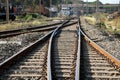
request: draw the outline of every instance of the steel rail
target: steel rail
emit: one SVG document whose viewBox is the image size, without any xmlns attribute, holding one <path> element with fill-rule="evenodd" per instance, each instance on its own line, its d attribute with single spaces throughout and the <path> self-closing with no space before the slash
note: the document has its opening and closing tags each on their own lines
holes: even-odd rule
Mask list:
<svg viewBox="0 0 120 80">
<path fill-rule="evenodd" d="M 114 64 L 119 68 L 120 68 L 120 61 L 109 53 L 102 48 L 94 42 L 89 38 L 88 37 L 80 28 L 81 35 L 82 34 L 87 42 L 94 48 L 102 54 L 107 58 Z M 79 26 L 81 29 L 80 21 L 79 19 Z"/>
<path fill-rule="evenodd" d="M 75 76 L 75 80 L 80 80 L 80 60 L 81 48 L 81 37 L 80 26 L 78 29 L 78 45 L 77 56 L 76 65 Z M 78 25 L 80 24 L 79 22 Z"/>
<path fill-rule="evenodd" d="M 29 27 L 25 28 L 15 29 L 10 30 L 0 31 L 0 35 L 4 34 L 8 34 L 22 31 L 27 30 L 25 31 L 29 30 L 33 30 L 37 29 L 46 28 L 53 26 L 58 25 L 63 23 L 63 21 L 61 21 L 59 22 L 50 24 L 39 26 Z M 76 18 L 73 18 L 75 17 L 71 18 L 71 20 Z M 64 21 L 65 21 L 65 20 L 64 19 Z"/>
<path fill-rule="evenodd" d="M 26 47 L 14 55 L 7 59 L 1 63 L 0 64 L 0 74 L 2 74 L 2 72 L 7 68 L 11 66 L 9 65 L 11 65 L 21 57 L 27 53 L 25 52 L 31 51 L 38 45 L 41 43 L 41 44 L 47 40 L 49 37 L 50 39 L 51 34 L 54 32 L 52 31 L 50 32 L 38 40 Z"/>
<path fill-rule="evenodd" d="M 0 38 L 3 38 L 10 37 L 22 34 L 34 32 L 47 31 L 48 31 L 52 30 L 56 28 L 56 26 L 52 26 L 48 27 L 38 28 L 32 30 L 28 30 L 22 31 L 18 32 L 20 31 L 16 32 L 11 33 L 10 31 L 10 33 L 8 32 L 4 34 L 2 33 L 0 36 Z M 68 26 L 74 24 L 78 23 L 76 22 L 78 21 L 74 22 L 64 25 L 64 26 Z"/>
<path fill-rule="evenodd" d="M 40 28 L 44 28 L 53 26 L 61 24 L 63 22 L 60 22 L 51 24 L 48 25 L 38 26 L 25 28 L 16 29 L 3 31 L 0 31 L 0 35 L 5 34 L 18 32 L 25 30 L 32 30 Z"/>
<path fill-rule="evenodd" d="M 14 36 L 21 34 L 32 32 L 43 31 L 52 30 L 56 28 L 57 25 L 59 25 L 63 22 L 58 22 L 60 23 L 56 23 L 48 25 L 39 26 L 26 28 L 16 29 L 12 30 L 2 31 L 0 33 L 0 38 L 4 38 Z M 56 26 L 55 26 L 55 25 L 56 25 Z"/>
<path fill-rule="evenodd" d="M 61 21 L 59 22 L 50 24 L 39 26 L 29 27 L 25 28 L 15 29 L 10 30 L 0 31 L 0 35 L 5 34 L 18 32 L 25 30 L 34 30 L 40 28 L 47 28 L 53 26 L 58 25 L 63 23 L 63 21 Z M 71 20 L 76 18 L 74 17 L 72 18 L 68 19 L 70 20 L 71 19 Z M 64 19 L 64 21 L 65 21 L 65 20 Z"/>
<path fill-rule="evenodd" d="M 53 34 L 57 34 L 57 32 L 55 31 L 52 31 L 50 32 L 35 42 L 26 47 L 14 55 L 4 61 L 5 62 L 0 63 L 0 74 L 1 74 L 9 67 L 14 64 L 15 60 L 16 61 L 23 56 L 26 55 L 27 52 L 30 51 L 31 51 L 35 48 L 36 48 L 37 45 L 41 44 L 47 40 L 48 40 L 48 37 L 49 39 L 53 32 L 55 33 Z M 58 28 L 56 30 L 62 27 L 63 27 L 74 24 L 77 22 L 65 25 L 65 23 L 70 22 L 68 21 L 64 23 L 60 26 L 58 26 Z"/>
<path fill-rule="evenodd" d="M 48 31 L 52 30 L 56 28 L 56 26 L 54 27 L 52 27 L 39 29 L 27 31 L 21 31 L 16 33 L 12 33 L 8 34 L 0 35 L 0 38 L 3 38 L 15 36 L 22 34 L 34 32 L 47 31 Z"/>
<path fill-rule="evenodd" d="M 53 37 L 55 36 L 60 28 L 64 26 L 62 25 L 64 25 L 70 21 L 67 21 L 65 22 L 61 25 L 56 28 L 52 34 L 49 41 L 48 51 L 47 64 L 47 72 L 48 70 L 47 74 L 47 78 L 48 80 L 52 80 L 52 76 L 51 65 L 51 51 L 52 47 L 51 49 L 52 45 Z"/>
</svg>

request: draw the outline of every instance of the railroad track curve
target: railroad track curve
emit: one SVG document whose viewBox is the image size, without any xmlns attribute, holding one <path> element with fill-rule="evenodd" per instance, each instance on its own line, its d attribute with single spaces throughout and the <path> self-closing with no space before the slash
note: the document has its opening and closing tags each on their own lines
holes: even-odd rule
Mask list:
<svg viewBox="0 0 120 80">
<path fill-rule="evenodd" d="M 11 34 L 7 33 L 10 34 L 5 37 L 7 38 L 1 38 L 0 41 L 0 47 L 1 45 L 0 52 L 1 52 L 0 57 L 0 63 L 11 56 L 15 54 L 20 50 L 30 44 L 37 40 L 41 37 L 50 32 L 51 31 L 53 31 L 49 29 L 51 29 L 52 25 L 51 27 L 46 27 L 48 28 L 44 27 L 49 30 L 45 31 L 44 29 L 40 31 L 39 30 L 41 29 L 36 29 L 35 31 L 37 32 L 33 32 L 31 31 L 28 33 L 24 33 L 19 35 L 13 36 L 9 36 L 14 34 Z M 67 26 L 77 23 L 77 21 L 75 22 L 76 21 L 71 21 L 65 25 L 63 26 Z M 58 26 L 59 26 L 61 25 L 59 25 L 53 26 L 54 28 Z"/>
<path fill-rule="evenodd" d="M 61 25 L 62 26 L 57 27 L 54 31 L 52 31 L 47 34 L 42 38 L 35 42 L 35 44 L 31 44 L 30 46 L 25 49 L 22 50 L 15 55 L 10 58 L 2 63 L 1 65 L 0 63 L 0 79 L 4 80 L 6 79 L 10 79 L 14 80 L 18 79 L 43 80 L 90 80 L 119 80 L 120 78 L 120 63 L 117 59 L 110 55 L 102 49 L 97 46 L 99 45 L 97 45 L 86 36 L 80 28 L 80 22 L 79 25 L 79 30 L 76 29 L 76 24 L 74 27 L 73 25 L 68 27 L 63 28 L 63 25 L 68 22 L 66 22 Z"/>
<path fill-rule="evenodd" d="M 45 36 L 41 38 L 37 41 L 25 48 L 16 54 L 6 60 L 2 63 L 0 65 L 1 68 L 0 69 L 1 80 L 14 80 L 19 79 L 17 80 L 24 79 L 34 79 L 38 80 L 40 79 L 45 80 L 46 78 L 46 74 L 45 69 L 46 71 L 45 65 L 46 67 L 46 62 L 47 52 L 48 42 L 44 42 L 49 38 L 49 36 L 53 33 L 51 32 L 45 35 Z"/>
<path fill-rule="evenodd" d="M 76 71 L 79 71 L 79 68 L 78 70 L 74 69 L 76 68 L 77 50 L 78 42 L 77 29 L 75 27 L 77 26 L 71 26 L 73 27 L 72 29 L 68 28 L 67 28 L 60 30 L 58 29 L 61 27 L 58 27 L 52 35 L 49 41 L 50 42 L 49 46 L 48 59 L 48 69 L 47 67 L 48 71 L 47 69 L 48 73 L 48 80 L 74 80 L 76 75 Z M 79 76 L 77 76 L 76 80 L 79 80 Z"/>
<path fill-rule="evenodd" d="M 32 32 L 45 31 L 47 31 L 52 30 L 56 28 L 56 26 L 60 25 L 62 22 L 57 22 L 59 23 L 55 23 L 48 25 L 38 26 L 25 28 L 17 29 L 11 30 L 1 31 L 0 34 L 0 38 L 4 38 L 18 35 Z"/>
<path fill-rule="evenodd" d="M 85 33 L 80 29 L 81 25 L 80 24 L 80 20 L 79 23 L 79 27 L 80 31 L 79 34 L 81 34 L 81 53 L 80 57 L 81 55 L 80 64 L 80 79 L 83 80 L 119 80 L 120 78 L 120 61 L 100 47 L 94 42 L 90 39 L 89 39 Z"/>
<path fill-rule="evenodd" d="M 57 22 L 59 23 L 54 23 L 49 25 L 37 26 L 36 27 L 24 28 L 12 30 L 2 31 L 0 33 L 0 38 L 5 38 L 14 36 L 27 33 L 37 32 L 50 31 L 54 30 L 55 28 L 61 24 L 63 23 L 61 22 Z M 64 25 L 66 26 L 78 23 L 75 21 L 71 21 L 71 23 Z"/>
<path fill-rule="evenodd" d="M 47 62 L 47 55 L 48 57 L 47 53 L 48 45 L 49 42 L 47 40 L 44 44 L 43 42 L 48 39 L 53 32 L 52 30 L 51 32 L 50 32 L 45 36 L 41 39 L 32 44 L 28 47 L 22 50 L 8 59 L 4 61 L 4 62 L 0 64 L 0 78 L 5 80 L 6 79 L 10 79 L 14 80 L 19 79 L 33 79 L 38 80 L 40 79 L 45 80 L 47 79 L 46 75 L 47 77 L 47 73 L 46 72 L 48 64 L 46 64 Z M 62 25 L 62 27 L 64 23 L 65 24 L 64 22 Z M 36 47 L 36 50 L 34 50 L 35 49 Z M 33 48 L 33 51 L 32 50 Z M 14 66 L 11 66 L 12 65 Z"/>
</svg>

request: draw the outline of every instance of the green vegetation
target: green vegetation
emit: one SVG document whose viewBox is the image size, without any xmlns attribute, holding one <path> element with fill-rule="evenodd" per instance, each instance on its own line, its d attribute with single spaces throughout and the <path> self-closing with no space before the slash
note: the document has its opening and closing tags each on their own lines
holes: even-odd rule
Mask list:
<svg viewBox="0 0 120 80">
<path fill-rule="evenodd" d="M 46 21 L 47 18 L 43 16 L 38 15 L 40 14 L 35 13 L 33 14 L 27 14 L 23 16 L 17 16 L 16 21 L 11 22 L 7 24 L 0 24 L 0 31 L 13 29 L 17 29 L 25 27 L 38 26 L 47 24 L 47 19 Z"/>
<path fill-rule="evenodd" d="M 16 20 L 6 24 L 0 24 L 0 31 L 9 30 L 17 29 L 22 28 L 36 26 L 44 25 L 48 24 L 48 21 L 57 20 L 55 19 L 60 20 L 62 19 L 59 17 L 50 18 L 40 15 L 36 13 L 31 13 L 33 14 L 28 13 L 30 14 L 27 14 L 23 16 L 17 16 Z"/>
<path fill-rule="evenodd" d="M 36 13 L 31 13 L 27 14 L 23 14 L 22 16 L 17 16 L 17 20 L 25 20 L 29 21 L 30 20 L 38 19 L 42 16 L 40 14 Z"/>
</svg>

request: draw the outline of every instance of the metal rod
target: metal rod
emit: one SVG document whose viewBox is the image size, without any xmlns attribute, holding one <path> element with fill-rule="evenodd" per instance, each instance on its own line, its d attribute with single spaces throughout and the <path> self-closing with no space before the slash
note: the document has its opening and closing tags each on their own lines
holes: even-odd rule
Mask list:
<svg viewBox="0 0 120 80">
<path fill-rule="evenodd" d="M 100 0 L 96 0 L 96 14 L 98 11 L 98 1 Z"/>
<path fill-rule="evenodd" d="M 118 8 L 118 12 L 120 12 L 120 2 L 119 0 Z"/>
<path fill-rule="evenodd" d="M 9 2 L 10 1 L 6 0 L 6 20 L 8 24 L 9 22 Z"/>
<path fill-rule="evenodd" d="M 76 67 L 75 76 L 75 80 L 80 80 L 80 57 L 81 45 L 81 38 L 80 25 L 80 18 L 78 22 L 79 27 L 78 34 L 79 38 L 78 36 L 78 49 L 77 54 Z"/>
<path fill-rule="evenodd" d="M 88 15 L 88 11 L 89 13 L 88 9 L 89 11 L 88 7 L 89 9 L 88 4 L 88 0 L 87 1 L 87 3 L 86 8 L 87 6 L 86 11 L 87 16 Z"/>
<path fill-rule="evenodd" d="M 52 5 L 52 0 L 50 0 L 50 17 L 52 17 L 52 13 L 51 9 Z"/>
<path fill-rule="evenodd" d="M 41 0 L 39 0 L 39 4 L 40 8 L 41 9 Z M 41 11 L 40 9 L 40 14 L 41 16 Z"/>
</svg>

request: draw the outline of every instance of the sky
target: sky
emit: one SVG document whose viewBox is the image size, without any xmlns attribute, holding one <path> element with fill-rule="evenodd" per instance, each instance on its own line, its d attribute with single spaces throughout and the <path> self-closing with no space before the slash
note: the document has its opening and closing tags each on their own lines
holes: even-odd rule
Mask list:
<svg viewBox="0 0 120 80">
<path fill-rule="evenodd" d="M 120 0 L 98 0 L 100 1 L 104 4 L 108 3 L 117 4 L 118 4 Z M 95 1 L 97 0 L 88 0 L 89 3 L 90 2 Z M 86 2 L 87 0 L 83 0 Z"/>
</svg>

